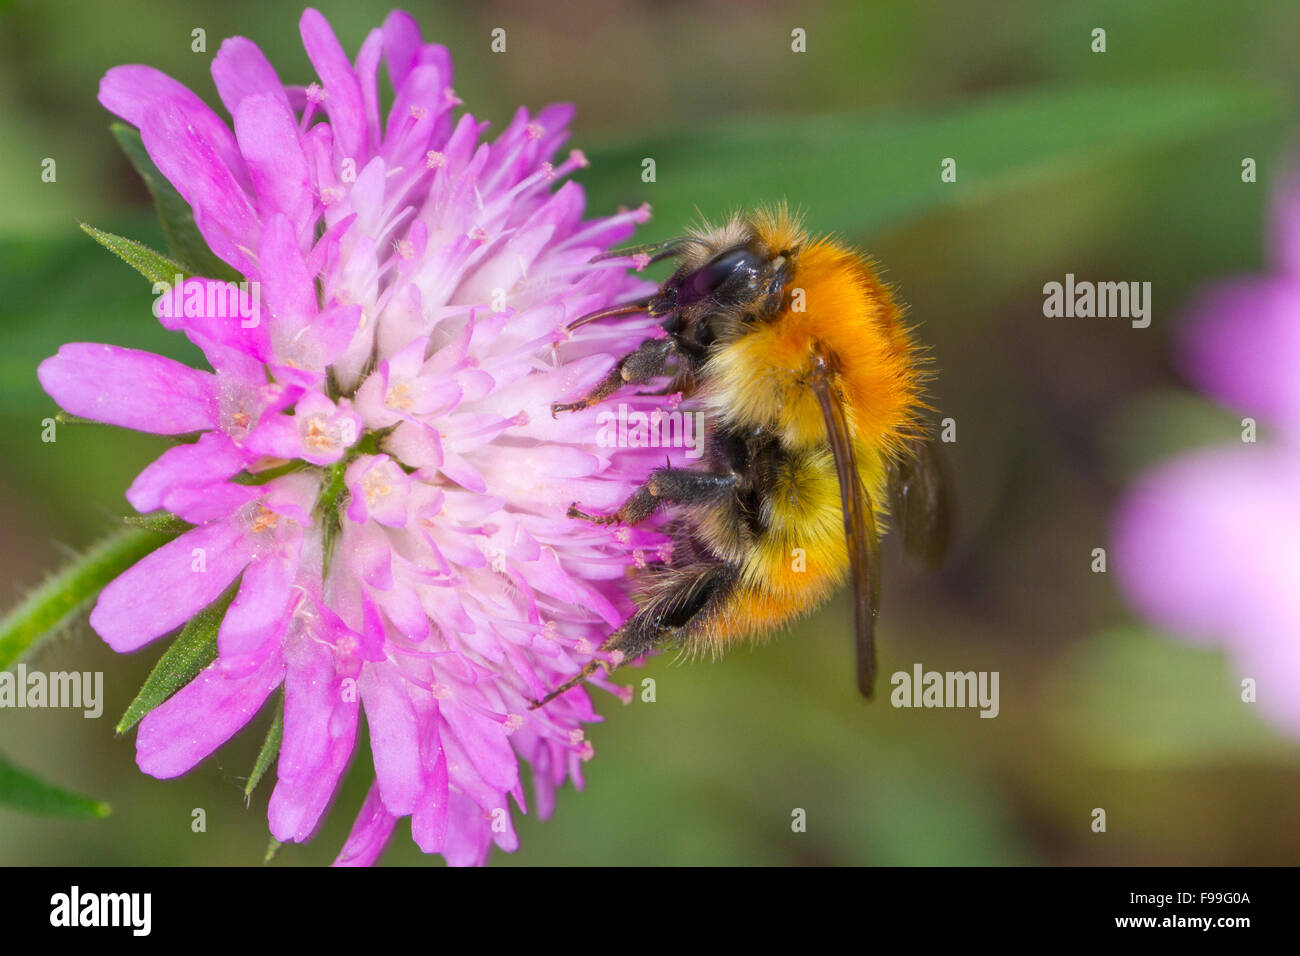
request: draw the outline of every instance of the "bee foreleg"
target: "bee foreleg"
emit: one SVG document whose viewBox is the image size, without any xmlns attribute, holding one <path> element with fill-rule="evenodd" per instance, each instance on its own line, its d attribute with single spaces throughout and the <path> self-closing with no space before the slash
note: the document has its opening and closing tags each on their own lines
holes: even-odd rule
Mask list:
<svg viewBox="0 0 1300 956">
<path fill-rule="evenodd" d="M 669 360 L 677 356 L 675 341 L 671 338 L 646 339 L 636 350 L 623 357 L 600 382 L 584 397 L 573 403 L 554 403 L 551 407 L 553 417 L 560 412 L 581 410 L 599 403 L 627 384 L 641 384 L 668 372 Z"/>
<path fill-rule="evenodd" d="M 567 516 L 604 524 L 635 524 L 651 516 L 662 503 L 701 505 L 718 501 L 731 493 L 740 477 L 734 473 L 720 474 L 685 469 L 661 468 L 652 472 L 651 476 L 614 514 L 597 516 L 579 510 L 575 504 L 570 506 Z"/>
</svg>

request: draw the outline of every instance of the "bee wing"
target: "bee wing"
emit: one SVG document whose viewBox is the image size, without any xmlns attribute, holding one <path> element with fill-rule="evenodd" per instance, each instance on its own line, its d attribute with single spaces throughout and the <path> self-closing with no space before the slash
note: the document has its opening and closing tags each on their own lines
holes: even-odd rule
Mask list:
<svg viewBox="0 0 1300 956">
<path fill-rule="evenodd" d="M 813 376 L 812 384 L 824 417 L 830 446 L 833 454 L 840 490 L 844 524 L 850 562 L 858 688 L 868 700 L 873 696 L 876 669 L 875 620 L 879 602 L 880 578 L 880 550 L 872 502 L 859 477 L 853 440 L 841 400 L 832 388 L 827 360 L 824 355 L 819 365 L 819 374 Z"/>
<path fill-rule="evenodd" d="M 888 484 L 891 516 L 901 535 L 905 550 L 935 569 L 947 554 L 952 520 L 951 500 L 946 467 L 933 438 L 910 441 L 908 448 L 891 464 Z"/>
</svg>

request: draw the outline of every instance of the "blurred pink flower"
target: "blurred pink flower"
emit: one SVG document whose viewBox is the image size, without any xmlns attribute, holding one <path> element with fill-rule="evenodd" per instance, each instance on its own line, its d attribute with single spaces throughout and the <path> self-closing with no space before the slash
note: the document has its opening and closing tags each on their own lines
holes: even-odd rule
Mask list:
<svg viewBox="0 0 1300 956">
<path fill-rule="evenodd" d="M 586 221 L 582 188 L 561 178 L 586 162 L 578 151 L 552 167 L 573 109 L 554 105 L 531 117 L 523 108 L 491 145 L 479 141 L 486 124 L 456 111 L 448 50 L 423 42 L 411 17 L 394 11 L 350 62 L 321 13 L 308 9 L 299 25 L 320 85 L 285 87 L 259 49 L 243 37 L 224 41 L 211 70 L 234 131 L 192 92 L 149 66 L 117 66 L 101 81 L 100 102 L 139 129 L 151 159 L 193 208 L 196 224 L 214 253 L 254 284 L 258 316 L 211 279 L 192 278 L 158 304 L 159 317 L 199 346 L 214 371 L 198 371 L 161 356 L 107 345 L 68 344 L 39 367 L 43 387 L 70 413 L 154 434 L 200 436 L 167 451 L 137 477 L 126 496 L 138 511 L 168 510 L 196 526 L 148 556 L 104 589 L 90 618 L 94 629 L 117 651 L 130 652 L 173 631 L 239 581 L 218 636 L 217 661 L 142 721 L 137 740 L 138 765 L 160 779 L 186 773 L 244 726 L 278 687 L 284 687 L 283 743 L 268 818 L 276 840 L 305 841 L 316 831 L 355 749 L 359 712 L 365 711 L 376 779 L 338 863 L 376 861 L 399 817 L 410 816 L 415 843 L 455 864 L 482 863 L 492 846 L 516 848 L 509 798 L 525 809 L 518 761 L 530 763 L 540 815 L 551 812 L 555 790 L 592 754 L 581 723 L 597 719 L 581 687 L 532 712 L 527 706 L 578 669 L 631 609 L 620 585 L 627 569 L 664 540 L 648 531 L 602 527 L 565 518 L 571 501 L 611 511 L 663 460 L 663 452 L 597 448 L 595 410 L 553 418 L 550 403 L 579 396 L 651 331 L 650 318 L 593 325 L 571 341 L 564 326 L 578 316 L 649 291 L 628 273 L 629 258 L 592 262 L 647 217 L 644 209 Z M 395 94 L 388 116 L 380 115 L 377 75 L 383 60 Z M 628 396 L 629 405 L 646 410 L 669 400 Z"/>
<path fill-rule="evenodd" d="M 1179 357 L 1186 376 L 1209 396 L 1270 428 L 1272 441 L 1219 446 L 1178 458 L 1144 475 L 1122 501 L 1115 520 L 1114 539 L 1120 583 L 1131 602 L 1157 625 L 1199 641 L 1221 644 L 1232 654 L 1241 676 L 1255 678 L 1261 710 L 1290 733 L 1300 734 L 1300 175 L 1286 180 L 1273 205 L 1270 276 L 1234 278 L 1210 287 L 1198 298 L 1184 327 Z"/>
</svg>

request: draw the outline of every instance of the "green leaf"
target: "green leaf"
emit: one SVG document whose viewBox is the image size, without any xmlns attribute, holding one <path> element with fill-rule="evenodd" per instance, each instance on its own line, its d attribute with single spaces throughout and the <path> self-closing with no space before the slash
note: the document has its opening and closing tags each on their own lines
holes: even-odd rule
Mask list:
<svg viewBox="0 0 1300 956">
<path fill-rule="evenodd" d="M 1162 84 L 1120 87 L 1071 87 L 1000 95 L 925 115 L 912 113 L 753 117 L 708 127 L 700 126 L 612 147 L 587 150 L 593 164 L 578 177 L 586 184 L 593 212 L 650 202 L 655 217 L 637 236 L 638 243 L 673 235 L 703 214 L 716 220 L 732 211 L 785 199 L 804 210 L 814 230 L 860 236 L 940 210 L 990 197 L 1008 189 L 1067 176 L 1124 156 L 1198 139 L 1218 130 L 1277 117 L 1280 103 L 1271 93 L 1236 85 Z M 957 180 L 950 183 L 940 181 L 940 162 L 949 156 L 957 161 Z M 642 162 L 648 156 L 656 161 L 656 183 L 642 183 Z"/>
<path fill-rule="evenodd" d="M 238 578 L 215 602 L 194 616 L 159 660 L 135 698 L 128 707 L 116 728 L 118 735 L 127 732 L 148 714 L 215 660 L 217 653 L 217 636 L 220 625 L 240 585 Z"/>
<path fill-rule="evenodd" d="M 282 845 L 279 841 L 273 837 L 269 839 L 264 855 L 263 864 L 269 864 L 275 856 Z"/>
<path fill-rule="evenodd" d="M 177 275 L 184 275 L 188 270 L 179 263 L 150 248 L 142 243 L 98 229 L 83 222 L 79 227 L 103 246 L 108 249 L 152 282 L 164 282 L 171 286 L 175 281 Z"/>
<path fill-rule="evenodd" d="M 82 819 L 103 819 L 112 811 L 107 803 L 74 794 L 45 782 L 27 772 L 16 767 L 0 755 L 0 803 L 25 811 L 43 815 Z"/>
<path fill-rule="evenodd" d="M 184 265 L 184 274 L 236 281 L 241 278 L 232 268 L 213 253 L 195 224 L 191 207 L 157 168 L 147 153 L 138 130 L 124 123 L 113 123 L 111 130 L 119 145 L 150 191 L 173 258 Z"/>
<path fill-rule="evenodd" d="M 283 696 L 276 708 L 272 723 L 269 729 L 245 788 L 246 800 L 250 798 L 263 776 L 278 756 L 282 740 L 283 724 Z"/>
<path fill-rule="evenodd" d="M 149 553 L 168 541 L 173 535 L 137 528 L 126 528 L 109 535 L 33 591 L 0 622 L 0 670 L 10 667 L 45 637 L 54 633 L 87 606 L 109 582 Z"/>
</svg>

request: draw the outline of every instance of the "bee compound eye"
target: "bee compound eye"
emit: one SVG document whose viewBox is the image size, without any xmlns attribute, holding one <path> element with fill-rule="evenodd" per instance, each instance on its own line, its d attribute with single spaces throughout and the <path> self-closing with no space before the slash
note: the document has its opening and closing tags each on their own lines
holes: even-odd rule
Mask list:
<svg viewBox="0 0 1300 956">
<path fill-rule="evenodd" d="M 760 257 L 745 245 L 725 250 L 714 257 L 694 274 L 692 285 L 695 292 L 701 296 L 707 296 L 715 292 L 734 276 L 755 274 L 761 267 Z"/>
</svg>

